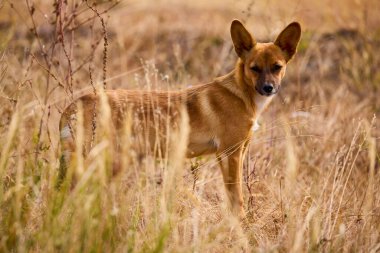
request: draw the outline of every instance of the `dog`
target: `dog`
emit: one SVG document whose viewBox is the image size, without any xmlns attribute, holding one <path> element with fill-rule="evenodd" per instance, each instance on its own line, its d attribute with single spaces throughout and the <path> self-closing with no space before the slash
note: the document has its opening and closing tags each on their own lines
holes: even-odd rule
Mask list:
<svg viewBox="0 0 380 253">
<path fill-rule="evenodd" d="M 242 187 L 242 164 L 258 117 L 265 109 L 279 90 L 286 71 L 286 66 L 296 53 L 301 34 L 301 25 L 296 22 L 290 23 L 278 36 L 274 42 L 266 43 L 258 43 L 239 20 L 233 20 L 230 29 L 233 46 L 238 57 L 235 67 L 230 73 L 216 78 L 211 82 L 194 86 L 178 91 L 165 92 L 161 91 L 144 91 L 119 89 L 105 91 L 111 114 L 109 123 L 112 139 L 118 143 L 119 148 L 124 145 L 119 135 L 128 114 L 133 116 L 134 126 L 131 134 L 135 136 L 143 131 L 151 146 L 165 138 L 165 127 L 158 127 L 156 114 L 162 115 L 158 121 L 170 118 L 170 127 L 176 128 L 180 127 L 179 120 L 185 116 L 188 129 L 186 157 L 190 158 L 208 154 L 216 154 L 222 173 L 231 211 L 240 216 L 245 217 Z M 68 164 L 75 149 L 75 130 L 76 114 L 80 102 L 83 113 L 82 123 L 83 127 L 83 150 L 84 157 L 91 150 L 93 143 L 95 128 L 100 100 L 99 95 L 88 94 L 79 98 L 67 107 L 62 114 L 60 122 L 60 129 L 63 154 L 61 162 Z"/>
</svg>

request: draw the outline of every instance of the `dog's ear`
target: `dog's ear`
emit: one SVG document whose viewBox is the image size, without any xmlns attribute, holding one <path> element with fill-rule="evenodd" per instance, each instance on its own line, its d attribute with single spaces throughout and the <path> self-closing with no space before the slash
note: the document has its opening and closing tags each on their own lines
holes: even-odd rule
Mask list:
<svg viewBox="0 0 380 253">
<path fill-rule="evenodd" d="M 242 23 L 238 20 L 233 20 L 231 24 L 231 29 L 230 29 L 232 41 L 233 41 L 234 47 L 237 54 L 240 58 L 244 57 L 245 52 L 247 52 L 251 49 L 253 48 L 256 43 L 256 42 L 249 32 L 246 29 Z"/>
<path fill-rule="evenodd" d="M 301 27 L 299 23 L 298 22 L 294 22 L 290 24 L 278 35 L 278 36 L 274 43 L 276 45 L 281 48 L 282 51 L 284 52 L 286 61 L 288 61 L 293 57 L 296 52 L 298 44 L 300 39 L 301 33 Z"/>
</svg>

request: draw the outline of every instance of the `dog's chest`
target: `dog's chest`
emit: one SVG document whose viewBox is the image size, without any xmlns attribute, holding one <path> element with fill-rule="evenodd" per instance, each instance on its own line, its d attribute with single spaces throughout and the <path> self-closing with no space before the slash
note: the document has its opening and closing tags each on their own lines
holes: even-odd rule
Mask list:
<svg viewBox="0 0 380 253">
<path fill-rule="evenodd" d="M 257 95 L 255 98 L 254 102 L 255 104 L 255 113 L 256 118 L 262 113 L 271 101 L 273 98 L 273 96 L 265 96 Z"/>
<path fill-rule="evenodd" d="M 252 127 L 251 128 L 251 132 L 255 132 L 259 130 L 260 126 L 258 123 L 258 122 L 257 118 L 253 123 Z"/>
<path fill-rule="evenodd" d="M 255 114 L 252 120 L 252 124 L 251 131 L 252 133 L 258 131 L 258 130 L 260 126 L 258 123 L 258 118 L 259 118 L 261 114 L 269 104 L 271 101 L 273 97 L 273 96 L 268 97 L 266 96 L 262 96 L 258 95 L 255 99 Z"/>
</svg>

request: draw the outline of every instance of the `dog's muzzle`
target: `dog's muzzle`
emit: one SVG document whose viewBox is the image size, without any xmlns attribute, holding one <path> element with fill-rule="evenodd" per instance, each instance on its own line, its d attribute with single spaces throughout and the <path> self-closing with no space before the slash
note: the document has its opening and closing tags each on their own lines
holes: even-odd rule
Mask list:
<svg viewBox="0 0 380 253">
<path fill-rule="evenodd" d="M 255 86 L 256 91 L 261 95 L 265 96 L 269 96 L 273 95 L 277 93 L 278 89 L 275 88 L 273 84 L 269 83 L 264 84 L 263 86 L 259 87 Z"/>
</svg>

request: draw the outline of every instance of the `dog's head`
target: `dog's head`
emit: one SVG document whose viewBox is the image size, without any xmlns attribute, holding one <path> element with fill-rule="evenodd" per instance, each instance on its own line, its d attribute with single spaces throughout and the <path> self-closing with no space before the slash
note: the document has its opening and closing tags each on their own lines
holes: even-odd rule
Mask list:
<svg viewBox="0 0 380 253">
<path fill-rule="evenodd" d="M 290 24 L 281 32 L 273 43 L 257 43 L 254 37 L 251 35 L 240 21 L 234 20 L 231 25 L 231 35 L 235 50 L 243 65 L 243 77 L 245 82 L 255 88 L 258 93 L 264 96 L 270 96 L 277 93 L 280 87 L 282 78 L 284 77 L 287 63 L 293 57 L 296 52 L 297 46 L 300 39 L 301 31 L 300 23 L 295 22 Z"/>
</svg>

